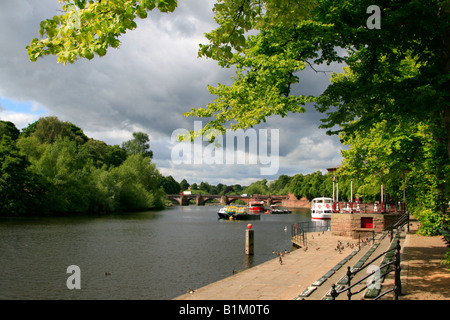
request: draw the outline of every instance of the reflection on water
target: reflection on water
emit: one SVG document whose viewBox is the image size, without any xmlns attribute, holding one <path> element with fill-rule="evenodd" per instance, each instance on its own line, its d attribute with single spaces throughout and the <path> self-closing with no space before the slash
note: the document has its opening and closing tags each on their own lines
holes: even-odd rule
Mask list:
<svg viewBox="0 0 450 320">
<path fill-rule="evenodd" d="M 164 211 L 133 213 L 103 217 L 35 218 L 0 218 L 0 299 L 170 299 L 182 294 L 189 288 L 198 288 L 275 257 L 271 251 L 290 250 L 290 225 L 295 222 L 311 220 L 309 212 L 300 210 L 288 215 L 262 215 L 261 220 L 252 222 L 255 233 L 255 256 L 247 256 L 244 252 L 246 221 L 226 221 L 217 219 L 218 207 L 210 206 L 201 207 L 190 206 L 186 207 L 174 207 Z M 65 284 L 69 276 L 65 271 L 69 265 L 78 265 L 81 271 L 81 290 L 69 290 Z"/>
<path fill-rule="evenodd" d="M 244 255 L 244 267 L 245 269 L 250 268 L 254 266 L 254 256 L 252 255 Z"/>
</svg>

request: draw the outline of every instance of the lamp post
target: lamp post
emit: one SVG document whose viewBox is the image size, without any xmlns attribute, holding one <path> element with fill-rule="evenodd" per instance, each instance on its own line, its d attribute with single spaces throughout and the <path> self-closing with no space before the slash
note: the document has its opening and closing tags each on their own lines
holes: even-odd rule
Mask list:
<svg viewBox="0 0 450 320">
<path fill-rule="evenodd" d="M 350 204 L 350 208 L 352 214 L 353 212 L 353 187 L 352 176 L 351 178 L 351 191 Z"/>
<path fill-rule="evenodd" d="M 405 179 L 406 173 L 408 173 L 412 170 L 406 169 L 404 169 L 402 173 L 403 187 L 403 202 L 405 212 L 406 210 L 406 196 Z"/>
<path fill-rule="evenodd" d="M 328 173 L 329 172 L 333 172 L 333 192 L 332 190 L 333 197 L 333 201 L 332 206 L 333 212 L 338 212 L 339 210 L 339 204 L 338 177 L 336 177 L 336 170 L 340 167 L 338 166 L 335 167 L 327 168 Z"/>
<path fill-rule="evenodd" d="M 381 184 L 381 213 L 383 213 L 383 184 Z"/>
</svg>

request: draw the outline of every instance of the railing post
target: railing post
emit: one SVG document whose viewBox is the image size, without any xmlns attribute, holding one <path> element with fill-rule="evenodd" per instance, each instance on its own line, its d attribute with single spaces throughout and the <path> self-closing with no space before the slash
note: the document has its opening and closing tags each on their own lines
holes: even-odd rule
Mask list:
<svg viewBox="0 0 450 320">
<path fill-rule="evenodd" d="M 332 298 L 332 300 L 335 300 L 337 296 L 337 293 L 335 288 L 335 284 L 332 284 L 331 290 L 330 294 Z"/>
<path fill-rule="evenodd" d="M 347 292 L 348 300 L 351 300 L 352 293 L 350 288 L 351 284 L 351 274 L 352 276 L 351 268 L 352 267 L 348 266 L 347 275 L 347 280 L 348 290 Z"/>
<path fill-rule="evenodd" d="M 410 229 L 410 216 L 408 211 L 406 211 L 407 217 L 407 230 L 409 233 Z"/>
<path fill-rule="evenodd" d="M 400 247 L 400 242 L 398 239 L 397 243 L 395 255 L 395 271 L 394 288 L 395 300 L 398 300 L 399 295 L 401 295 L 402 288 L 401 283 L 400 270 L 401 272 L 400 259 L 400 253 L 401 245 Z"/>
<path fill-rule="evenodd" d="M 302 230 L 303 245 L 305 247 L 307 247 L 307 242 L 306 235 L 304 230 Z"/>
</svg>

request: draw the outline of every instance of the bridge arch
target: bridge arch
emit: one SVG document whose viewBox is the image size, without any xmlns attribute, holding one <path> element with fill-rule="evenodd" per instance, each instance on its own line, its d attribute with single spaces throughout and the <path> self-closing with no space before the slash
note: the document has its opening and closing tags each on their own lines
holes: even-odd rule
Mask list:
<svg viewBox="0 0 450 320">
<path fill-rule="evenodd" d="M 272 199 L 271 202 L 272 206 L 274 204 L 282 203 L 282 199 Z"/>
<path fill-rule="evenodd" d="M 171 197 L 167 197 L 168 200 L 173 204 L 177 205 L 181 205 L 181 200 L 178 198 Z"/>
<path fill-rule="evenodd" d="M 216 200 L 222 205 L 227 205 L 236 201 L 239 200 L 243 201 L 246 205 L 254 201 L 263 201 L 267 205 L 278 203 L 282 203 L 283 200 L 288 199 L 288 196 L 259 195 L 255 195 L 251 197 L 247 196 L 219 195 L 209 195 L 193 194 L 189 195 L 183 194 L 174 194 L 166 196 L 171 201 L 180 205 L 189 205 L 190 201 L 194 200 L 196 205 L 203 205 L 208 202 Z"/>
<path fill-rule="evenodd" d="M 248 203 L 244 202 L 246 201 L 238 197 L 236 198 L 228 198 L 227 203 L 227 204 L 231 204 L 236 202 L 238 201 L 242 201 L 246 204 Z"/>
<path fill-rule="evenodd" d="M 220 199 L 214 198 L 206 198 L 203 203 L 205 204 L 208 203 L 216 203 L 220 204 Z"/>
</svg>

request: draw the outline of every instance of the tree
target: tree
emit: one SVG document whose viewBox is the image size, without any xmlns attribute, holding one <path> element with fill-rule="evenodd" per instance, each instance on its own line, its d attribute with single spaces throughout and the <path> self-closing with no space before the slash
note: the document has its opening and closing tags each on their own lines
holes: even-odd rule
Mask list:
<svg viewBox="0 0 450 320">
<path fill-rule="evenodd" d="M 253 195 L 258 194 L 265 195 L 269 194 L 269 191 L 267 185 L 267 180 L 265 179 L 258 181 L 252 183 L 242 191 L 244 194 Z"/>
<path fill-rule="evenodd" d="M 285 3 L 279 0 L 219 0 L 214 6 L 217 28 L 206 34 L 209 43 L 200 45 L 199 55 L 217 60 L 220 65 L 227 67 L 235 66 L 237 75 L 232 86 L 219 85 L 215 88 L 210 88 L 211 93 L 218 96 L 214 103 L 187 114 L 214 119 L 206 125 L 204 130 L 213 127 L 224 130 L 224 123 L 235 121 L 230 125 L 232 129 L 245 128 L 265 120 L 267 116 L 274 114 L 286 116 L 288 112 L 304 112 L 303 104 L 312 101 L 312 97 L 291 94 L 291 87 L 298 81 L 297 72 L 312 63 L 346 62 L 356 75 L 356 82 L 348 82 L 332 85 L 322 99 L 318 99 L 320 109 L 324 112 L 332 106 L 338 106 L 338 111 L 328 117 L 327 126 L 345 124 L 364 113 L 364 120 L 360 124 L 376 120 L 392 112 L 396 114 L 409 113 L 420 117 L 437 116 L 446 135 L 447 152 L 450 158 L 450 104 L 448 100 L 450 84 L 448 77 L 450 69 L 450 6 L 448 1 L 428 0 L 420 1 L 398 0 L 387 0 L 382 3 L 382 28 L 373 30 L 367 26 L 367 8 L 373 4 L 370 0 L 311 0 Z M 135 18 L 147 18 L 147 12 L 156 8 L 163 12 L 172 12 L 176 7 L 177 1 L 136 0 L 100 1 L 63 0 L 63 14 L 41 22 L 41 40 L 33 39 L 28 49 L 31 61 L 48 54 L 57 55 L 59 62 L 73 62 L 79 57 L 91 59 L 95 53 L 105 55 L 108 47 L 117 47 L 122 34 L 136 27 Z M 419 66 L 415 74 L 404 74 L 398 70 L 410 58 Z M 423 112 L 424 103 L 432 107 Z M 354 104 L 355 98 L 360 102 L 368 103 Z"/>
<path fill-rule="evenodd" d="M 237 185 L 233 186 L 226 186 L 224 190 L 222 191 L 224 195 L 231 194 L 238 194 L 239 190 L 236 186 L 239 186 Z M 234 188 L 236 187 L 236 189 Z"/>
<path fill-rule="evenodd" d="M 450 197 L 450 191 L 447 186 L 441 193 L 437 192 L 440 181 L 442 158 L 445 158 L 445 153 L 438 142 L 429 133 L 433 131 L 434 122 L 417 122 L 412 119 L 397 119 L 393 118 L 389 121 L 384 121 L 374 124 L 368 133 L 363 132 L 350 134 L 342 133 L 341 137 L 345 143 L 351 147 L 343 152 L 344 160 L 338 174 L 359 179 L 359 188 L 355 190 L 367 199 L 379 198 L 381 184 L 383 184 L 385 192 L 390 194 L 390 198 L 397 201 L 403 201 L 403 177 L 406 181 L 406 201 L 408 210 L 421 220 L 421 232 L 425 234 L 435 234 L 441 229 L 445 228 L 450 222 L 448 215 L 440 214 L 440 204 Z M 444 172 L 444 181 L 450 180 L 450 169 Z M 435 157 L 440 149 L 441 157 Z"/>
<path fill-rule="evenodd" d="M 18 139 L 20 132 L 12 122 L 6 121 L 1 121 L 0 119 L 0 138 L 1 140 L 4 135 L 8 136 L 14 141 Z"/>
<path fill-rule="evenodd" d="M 278 179 L 273 181 L 269 183 L 269 190 L 271 194 L 278 195 L 286 195 L 289 191 L 289 185 L 291 181 L 292 178 L 286 175 L 280 175 Z"/>
<path fill-rule="evenodd" d="M 201 182 L 199 187 L 201 191 L 206 193 L 206 194 L 210 193 L 211 187 L 207 182 L 203 182 L 203 181 Z"/>
<path fill-rule="evenodd" d="M 118 200 L 118 206 L 119 210 L 147 210 L 151 208 L 163 208 L 164 204 L 162 198 L 164 192 L 160 187 L 162 183 L 162 176 L 157 170 L 155 164 L 152 164 L 149 157 L 145 157 L 141 152 L 137 154 L 129 156 L 121 166 L 112 169 L 111 173 L 114 180 L 118 183 L 119 187 L 115 196 Z"/>
<path fill-rule="evenodd" d="M 133 135 L 133 139 L 127 141 L 122 144 L 122 148 L 126 150 L 129 155 L 135 155 L 140 153 L 145 157 L 149 157 L 150 159 L 153 157 L 153 153 L 150 149 L 149 151 L 150 146 L 148 143 L 150 140 L 148 134 L 141 132 L 134 132 Z"/>
<path fill-rule="evenodd" d="M 195 183 L 194 183 L 190 185 L 191 190 L 198 190 L 199 189 L 197 184 Z"/>
<path fill-rule="evenodd" d="M 37 198 L 41 192 L 44 192 L 44 184 L 41 184 L 39 178 L 29 170 L 30 163 L 23 154 L 21 154 L 14 141 L 9 135 L 4 134 L 0 139 L 0 216 L 9 215 L 17 215 L 30 213 L 34 213 L 35 205 L 39 204 Z M 11 130 L 14 137 L 17 131 Z M 10 126 L 7 127 L 15 129 Z"/>
<path fill-rule="evenodd" d="M 211 43 L 201 46 L 200 54 L 214 59 L 224 66 L 235 66 L 237 75 L 234 83 L 228 86 L 219 85 L 209 91 L 219 97 L 205 109 L 192 110 L 188 115 L 203 117 L 215 117 L 204 128 L 214 127 L 223 130 L 231 115 L 238 122 L 230 124 L 230 128 L 241 128 L 259 123 L 269 114 L 284 114 L 279 112 L 300 112 L 299 104 L 310 101 L 310 97 L 292 97 L 290 87 L 299 79 L 295 77 L 302 68 L 302 62 L 307 65 L 337 62 L 346 64 L 348 68 L 346 73 L 333 76 L 331 84 L 322 95 L 314 99 L 318 110 L 327 115 L 322 127 L 329 129 L 329 134 L 342 132 L 346 134 L 368 135 L 374 124 L 395 120 L 407 124 L 415 122 L 426 124 L 430 130 L 426 133 L 428 141 L 433 141 L 427 155 L 433 164 L 431 189 L 426 193 L 433 212 L 440 211 L 441 221 L 446 221 L 449 183 L 446 177 L 449 171 L 450 155 L 450 7 L 448 1 L 382 1 L 382 28 L 377 30 L 368 28 L 366 11 L 372 1 L 334 0 L 317 1 L 304 15 L 298 14 L 297 19 L 283 20 L 284 13 L 270 6 L 277 1 L 263 1 L 263 11 L 258 8 L 259 1 L 245 1 L 234 4 L 227 1 L 221 1 L 215 6 L 218 28 L 207 35 Z M 417 163 L 421 160 L 410 148 L 403 154 L 399 154 L 403 159 L 408 158 Z M 245 32 L 253 28 L 260 32 L 256 35 L 244 36 Z M 399 157 L 390 160 L 399 167 L 405 164 Z M 306 6 L 302 4 L 288 3 L 294 7 L 289 13 Z M 257 107 L 265 105 L 270 111 L 264 112 Z M 269 94 L 261 94 L 261 87 Z M 274 19 L 275 13 L 279 13 L 279 19 Z"/>
<path fill-rule="evenodd" d="M 40 119 L 33 123 L 23 130 L 22 135 L 26 137 L 30 136 L 34 136 L 39 139 L 40 143 L 54 143 L 58 138 L 63 139 L 66 137 L 77 142 L 79 144 L 83 144 L 89 140 L 88 138 L 79 127 L 69 122 L 60 121 L 57 117 L 51 116 L 49 117 L 41 117 Z"/>
<path fill-rule="evenodd" d="M 300 193 L 309 200 L 311 200 L 314 198 L 321 196 L 326 196 L 328 195 L 325 191 L 323 182 L 324 180 L 322 173 L 319 171 L 312 173 L 305 176 L 302 182 L 302 186 L 300 190 Z"/>
<path fill-rule="evenodd" d="M 105 164 L 109 166 L 115 167 L 119 166 L 126 160 L 127 156 L 127 154 L 125 150 L 118 145 L 112 145 L 114 146 L 107 145 L 104 157 Z"/>
<path fill-rule="evenodd" d="M 217 183 L 216 190 L 217 188 L 217 193 L 215 194 L 225 194 L 226 185 L 225 185 L 221 183 L 219 183 L 218 185 Z"/>
<path fill-rule="evenodd" d="M 189 184 L 186 180 L 187 179 L 183 179 L 180 183 L 181 192 L 182 191 L 184 191 L 188 189 L 190 185 Z"/>
<path fill-rule="evenodd" d="M 134 19 L 147 17 L 147 12 L 156 8 L 162 12 L 171 12 L 176 8 L 177 0 L 103 0 L 99 1 L 89 0 L 58 0 L 63 3 L 62 9 L 63 14 L 54 17 L 41 22 L 40 29 L 41 40 L 33 39 L 27 49 L 31 60 L 35 61 L 40 57 L 47 55 L 56 55 L 60 63 L 72 63 L 79 58 L 93 59 L 94 55 L 105 56 L 109 47 L 116 48 L 121 44 L 118 38 L 128 30 L 136 29 L 137 25 Z"/>
<path fill-rule="evenodd" d="M 102 214 L 120 211 L 141 210 L 164 207 L 163 179 L 150 158 L 143 155 L 146 151 L 130 155 L 121 147 L 108 145 L 104 142 L 86 137 L 81 129 L 72 123 L 59 121 L 56 117 L 42 118 L 30 125 L 20 134 L 13 124 L 0 122 L 0 164 L 0 215 L 47 214 L 55 215 L 62 214 Z"/>
<path fill-rule="evenodd" d="M 180 184 L 171 176 L 167 176 L 169 177 L 163 177 L 162 183 L 162 187 L 165 193 L 168 194 L 176 194 L 180 193 L 181 189 Z"/>
<path fill-rule="evenodd" d="M 302 197 L 306 197 L 308 200 L 312 200 L 313 198 L 322 196 L 331 197 L 332 191 L 332 175 L 328 174 L 324 175 L 319 171 L 305 175 L 301 174 L 297 174 L 289 180 L 290 182 L 288 187 L 288 191 L 293 193 L 298 200 Z M 340 191 L 341 194 L 341 188 Z"/>
<path fill-rule="evenodd" d="M 89 139 L 82 147 L 80 151 L 86 153 L 87 157 L 92 159 L 95 166 L 99 168 L 105 165 L 108 167 L 115 167 L 119 166 L 126 160 L 127 156 L 127 151 L 117 145 L 111 146 L 102 141 L 97 140 L 93 139 Z"/>
<path fill-rule="evenodd" d="M 44 196 L 44 202 L 47 206 L 41 210 L 56 214 L 75 213 L 88 213 L 93 194 L 94 184 L 91 174 L 94 169 L 93 162 L 88 159 L 85 154 L 79 152 L 79 147 L 77 142 L 66 137 L 65 139 L 58 139 L 54 143 L 45 145 L 45 150 L 42 155 L 33 165 L 34 171 L 45 179 L 46 183 L 49 187 L 48 191 Z"/>
<path fill-rule="evenodd" d="M 450 159 L 450 105 L 448 101 L 450 82 L 447 78 L 450 70 L 450 7 L 447 1 L 430 0 L 420 1 L 383 1 L 382 14 L 383 27 L 378 30 L 368 29 L 366 12 L 372 1 L 339 0 L 301 1 L 287 4 L 279 0 L 244 0 L 240 1 L 220 0 L 214 6 L 218 28 L 206 34 L 210 44 L 200 46 L 199 55 L 217 60 L 220 65 L 236 68 L 237 77 L 231 86 L 218 85 L 217 89 L 210 87 L 210 92 L 218 96 L 213 104 L 192 111 L 187 114 L 214 119 L 205 126 L 204 131 L 211 127 L 224 130 L 224 124 L 229 122 L 232 129 L 246 128 L 264 121 L 266 117 L 275 114 L 286 116 L 288 112 L 304 112 L 303 104 L 313 101 L 312 97 L 290 94 L 291 86 L 298 81 L 297 72 L 313 62 L 320 63 L 345 62 L 356 75 L 354 82 L 342 82 L 331 86 L 318 102 L 320 111 L 325 112 L 332 106 L 338 106 L 337 112 L 332 112 L 326 121 L 326 127 L 345 124 L 357 117 L 362 117 L 361 126 L 392 113 L 399 114 L 406 113 L 416 115 L 420 118 L 433 116 L 440 121 L 440 127 L 446 131 L 446 149 Z M 59 62 L 73 62 L 79 57 L 92 58 L 94 52 L 104 56 L 108 47 L 117 47 L 120 35 L 136 27 L 135 18 L 147 18 L 147 11 L 157 8 L 165 13 L 175 10 L 177 2 L 148 0 L 90 1 L 62 0 L 64 13 L 41 22 L 41 32 L 42 40 L 34 39 L 28 48 L 30 59 L 35 60 L 41 56 L 49 54 L 58 55 Z M 411 59 L 419 67 L 415 73 L 405 74 L 398 69 L 407 61 Z M 431 107 L 424 111 L 424 103 Z M 253 35 L 250 30 L 258 31 L 257 35 Z M 340 54 L 338 50 L 345 51 L 346 55 Z"/>
<path fill-rule="evenodd" d="M 233 84 L 207 88 L 216 98 L 212 104 L 192 110 L 184 115 L 209 118 L 202 132 L 214 127 L 223 133 L 228 125 L 231 129 L 242 129 L 256 125 L 271 115 L 287 116 L 289 112 L 304 112 L 303 104 L 314 101 L 317 109 L 326 115 L 323 125 L 331 133 L 360 136 L 370 133 L 374 125 L 393 119 L 398 123 L 420 123 L 427 126 L 429 131 L 423 133 L 431 144 L 426 151 L 428 164 L 432 169 L 433 188 L 427 193 L 433 212 L 438 212 L 443 220 L 447 215 L 446 210 L 449 182 L 446 178 L 450 169 L 450 1 L 434 0 L 413 1 L 407 0 L 384 0 L 380 3 L 381 15 L 381 29 L 373 29 L 368 26 L 367 8 L 374 3 L 370 0 L 312 0 L 288 2 L 279 0 L 218 0 L 214 7 L 217 28 L 206 34 L 209 43 L 200 45 L 199 56 L 215 59 L 222 67 L 235 67 L 236 75 Z M 63 14 L 40 23 L 42 40 L 34 39 L 28 48 L 31 60 L 47 54 L 58 55 L 59 62 L 72 62 L 78 57 L 93 58 L 93 51 L 102 56 L 108 47 L 117 47 L 120 34 L 135 27 L 134 18 L 147 16 L 144 11 L 157 7 L 161 10 L 173 11 L 177 1 L 134 1 L 130 0 L 112 1 L 64 1 Z M 337 62 L 348 66 L 346 73 L 335 75 L 325 92 L 317 98 L 295 93 L 291 90 L 299 81 L 299 72 L 307 66 L 315 70 L 315 65 Z M 421 158 L 412 149 L 401 155 L 410 159 L 410 164 L 420 165 Z M 395 135 L 384 137 L 390 142 Z M 396 163 L 400 167 L 405 163 Z"/>
<path fill-rule="evenodd" d="M 304 178 L 303 174 L 296 174 L 292 179 L 289 186 L 289 190 L 295 195 L 297 199 L 300 199 L 304 195 L 302 191 L 302 186 L 304 179 Z"/>
</svg>

